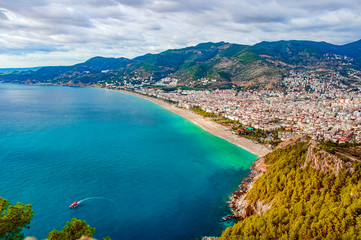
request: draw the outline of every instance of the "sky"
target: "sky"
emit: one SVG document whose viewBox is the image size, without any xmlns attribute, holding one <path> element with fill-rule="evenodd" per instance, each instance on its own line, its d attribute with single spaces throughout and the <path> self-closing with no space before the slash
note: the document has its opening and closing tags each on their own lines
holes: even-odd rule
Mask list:
<svg viewBox="0 0 361 240">
<path fill-rule="evenodd" d="M 359 40 L 361 36 L 361 0 L 355 0 L 0 0 L 0 68 L 69 65 L 81 62 L 95 56 L 131 58 L 149 53 L 158 53 L 165 50 L 196 45 L 203 42 L 216 42 L 223 41 L 227 42 L 252 45 L 262 41 L 295 40 L 304 40 L 323 41 L 340 45 Z"/>
</svg>

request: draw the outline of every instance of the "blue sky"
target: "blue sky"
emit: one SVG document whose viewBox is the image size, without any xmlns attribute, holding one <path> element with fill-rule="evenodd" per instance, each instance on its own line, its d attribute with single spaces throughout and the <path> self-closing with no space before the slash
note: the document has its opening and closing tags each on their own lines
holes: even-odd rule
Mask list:
<svg viewBox="0 0 361 240">
<path fill-rule="evenodd" d="M 180 48 L 210 41 L 214 42 L 223 41 L 244 44 L 254 44 L 261 41 L 294 40 L 307 40 L 324 41 L 336 44 L 344 44 L 361 39 L 361 0 L 232 0 L 185 0 L 181 1 L 171 0 L 34 0 L 0 0 L 0 68 L 60 65 L 69 65 L 84 61 L 94 56 L 117 57 L 126 57 L 130 58 L 148 53 L 157 53 L 170 48 Z"/>
</svg>

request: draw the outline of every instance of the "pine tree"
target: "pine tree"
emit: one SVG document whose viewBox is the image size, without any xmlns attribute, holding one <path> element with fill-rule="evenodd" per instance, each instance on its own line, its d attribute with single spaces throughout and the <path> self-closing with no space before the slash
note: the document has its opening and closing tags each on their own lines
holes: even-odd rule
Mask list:
<svg viewBox="0 0 361 240">
<path fill-rule="evenodd" d="M 9 240 L 15 240 L 24 238 L 24 234 L 21 232 L 23 228 L 29 228 L 29 224 L 33 215 L 33 211 L 31 209 L 31 204 L 26 205 L 18 203 L 14 206 L 11 205 L 8 200 L 0 197 L 0 239 Z"/>
<path fill-rule="evenodd" d="M 55 230 L 51 231 L 48 235 L 48 240 L 75 240 L 79 239 L 83 236 L 90 237 L 92 237 L 95 231 L 95 228 L 91 228 L 85 221 L 73 218 L 70 222 L 67 222 L 62 231 Z"/>
</svg>

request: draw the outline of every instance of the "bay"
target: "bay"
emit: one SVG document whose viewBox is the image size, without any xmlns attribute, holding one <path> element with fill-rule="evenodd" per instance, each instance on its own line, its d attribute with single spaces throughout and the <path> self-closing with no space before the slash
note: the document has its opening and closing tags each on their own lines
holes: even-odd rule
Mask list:
<svg viewBox="0 0 361 240">
<path fill-rule="evenodd" d="M 30 229 L 24 232 L 41 240 L 54 228 L 59 230 L 72 218 L 82 219 L 96 229 L 95 237 L 109 236 L 113 239 L 191 239 L 207 235 L 219 235 L 226 226 L 219 222 L 220 218 L 228 213 L 226 203 L 227 197 L 236 187 L 247 173 L 256 156 L 206 132 L 189 121 L 145 99 L 109 90 L 93 88 L 76 88 L 53 86 L 31 86 L 8 84 L 0 84 L 0 196 L 7 199 L 13 204 L 19 202 L 32 204 L 34 214 Z M 86 199 L 76 209 L 68 209 L 71 202 Z"/>
</svg>

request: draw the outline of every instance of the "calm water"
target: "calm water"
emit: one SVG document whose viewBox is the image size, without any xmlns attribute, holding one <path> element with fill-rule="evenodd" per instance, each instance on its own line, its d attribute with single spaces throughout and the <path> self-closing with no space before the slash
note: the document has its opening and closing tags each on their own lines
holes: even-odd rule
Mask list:
<svg viewBox="0 0 361 240">
<path fill-rule="evenodd" d="M 141 98 L 109 90 L 89 88 L 46 87 L 0 84 L 0 196 L 7 199 L 13 204 L 19 202 L 32 204 L 34 215 L 28 235 L 45 238 L 48 232 L 55 228 L 60 230 L 64 224 L 72 218 L 82 219 L 96 229 L 95 237 L 111 236 L 113 240 L 122 239 L 191 239 L 204 235 L 218 235 L 225 226 L 218 220 L 228 212 L 225 202 L 228 196 L 239 183 L 256 157 L 251 154 L 209 134 L 187 120 L 153 103 Z M 67 208 L 73 201 L 86 199 L 76 210 Z"/>
</svg>

